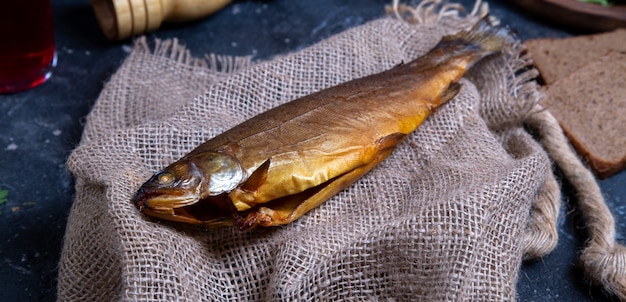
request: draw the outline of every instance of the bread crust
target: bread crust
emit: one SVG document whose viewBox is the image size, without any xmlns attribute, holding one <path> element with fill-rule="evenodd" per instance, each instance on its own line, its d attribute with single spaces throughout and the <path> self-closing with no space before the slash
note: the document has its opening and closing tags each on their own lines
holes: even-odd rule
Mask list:
<svg viewBox="0 0 626 302">
<path fill-rule="evenodd" d="M 585 35 L 559 39 L 557 38 L 551 38 L 531 39 L 524 42 L 527 49 L 531 54 L 537 68 L 540 72 L 543 80 L 546 85 L 552 84 L 558 80 L 565 77 L 586 65 L 598 59 L 606 54 L 609 50 L 620 51 L 626 51 L 626 29 L 620 29 L 610 32 L 592 35 Z"/>
<path fill-rule="evenodd" d="M 545 87 L 546 97 L 543 103 L 557 119 L 571 143 L 578 153 L 584 159 L 599 178 L 606 178 L 626 168 L 626 52 L 610 51 L 603 56 L 550 85 Z"/>
</svg>

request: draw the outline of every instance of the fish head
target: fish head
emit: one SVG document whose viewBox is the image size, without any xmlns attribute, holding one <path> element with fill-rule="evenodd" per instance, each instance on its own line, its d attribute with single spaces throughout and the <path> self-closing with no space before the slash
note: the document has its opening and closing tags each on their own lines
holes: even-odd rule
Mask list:
<svg viewBox="0 0 626 302">
<path fill-rule="evenodd" d="M 223 198 L 216 197 L 223 196 L 237 187 L 245 180 L 246 173 L 237 160 L 232 156 L 216 152 L 204 152 L 199 154 L 188 156 L 176 162 L 156 173 L 140 187 L 133 199 L 134 204 L 144 213 L 162 219 L 198 224 L 206 224 L 206 217 L 199 217 L 195 212 L 199 211 L 198 204 L 205 203 L 203 207 L 212 206 L 216 208 L 216 212 L 224 212 Z M 211 205 L 209 203 L 220 203 Z"/>
</svg>

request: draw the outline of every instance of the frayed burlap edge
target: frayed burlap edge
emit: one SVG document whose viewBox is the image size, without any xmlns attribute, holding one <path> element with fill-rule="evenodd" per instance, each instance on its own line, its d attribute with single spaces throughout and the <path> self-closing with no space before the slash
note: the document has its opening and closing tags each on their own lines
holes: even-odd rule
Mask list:
<svg viewBox="0 0 626 302">
<path fill-rule="evenodd" d="M 165 79 L 178 81 L 177 73 L 193 74 L 192 80 L 179 82 L 180 87 L 179 91 L 172 91 L 171 94 L 176 94 L 180 92 L 182 96 L 175 99 L 182 99 L 192 101 L 198 94 L 190 94 L 186 91 L 194 91 L 202 93 L 204 88 L 214 84 L 242 70 L 248 69 L 253 64 L 251 56 L 243 56 L 239 57 L 223 55 L 210 54 L 200 58 L 193 56 L 189 50 L 176 39 L 148 41 L 145 36 L 135 39 L 133 49 L 125 61 L 142 60 L 149 54 L 154 58 L 162 58 L 166 65 L 153 71 L 160 72 Z M 103 132 L 112 134 L 118 131 L 142 124 L 160 120 L 170 115 L 175 110 L 185 103 L 171 103 L 164 107 L 150 106 L 151 100 L 147 99 L 138 99 L 134 96 L 138 94 L 130 88 L 123 92 L 106 89 L 109 83 L 115 82 L 117 78 L 133 78 L 142 72 L 126 68 L 122 65 L 105 86 L 88 116 L 81 139 L 81 145 L 103 136 Z M 120 115 L 110 111 L 110 107 L 125 107 L 125 102 L 129 104 L 143 102 L 146 114 L 120 119 Z M 98 123 L 89 122 L 91 116 L 100 116 L 107 117 Z M 167 75 L 171 71 L 175 75 Z"/>
</svg>

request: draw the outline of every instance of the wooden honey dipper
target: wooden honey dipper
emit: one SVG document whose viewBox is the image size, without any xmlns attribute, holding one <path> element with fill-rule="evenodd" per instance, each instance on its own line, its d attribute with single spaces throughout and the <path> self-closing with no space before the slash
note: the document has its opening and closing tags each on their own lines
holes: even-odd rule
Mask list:
<svg viewBox="0 0 626 302">
<path fill-rule="evenodd" d="M 174 22 L 182 22 L 196 20 L 206 16 L 215 12 L 227 5 L 232 0 L 92 0 L 91 2 L 99 24 L 102 30 L 107 37 L 112 40 L 121 40 L 131 36 L 143 34 L 157 29 L 163 21 Z"/>
</svg>

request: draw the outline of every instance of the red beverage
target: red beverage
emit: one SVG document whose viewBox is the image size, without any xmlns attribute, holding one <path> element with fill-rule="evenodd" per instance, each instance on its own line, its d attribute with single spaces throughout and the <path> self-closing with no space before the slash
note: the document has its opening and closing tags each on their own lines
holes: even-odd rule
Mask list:
<svg viewBox="0 0 626 302">
<path fill-rule="evenodd" d="M 0 93 L 14 92 L 32 88 L 42 83 L 50 77 L 52 69 L 56 62 L 53 27 L 52 12 L 50 0 L 0 0 Z"/>
</svg>

